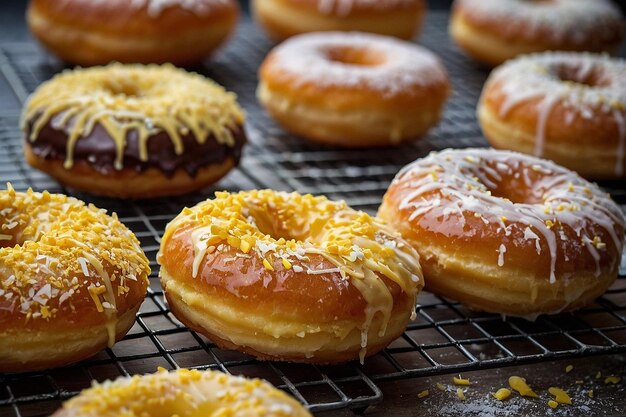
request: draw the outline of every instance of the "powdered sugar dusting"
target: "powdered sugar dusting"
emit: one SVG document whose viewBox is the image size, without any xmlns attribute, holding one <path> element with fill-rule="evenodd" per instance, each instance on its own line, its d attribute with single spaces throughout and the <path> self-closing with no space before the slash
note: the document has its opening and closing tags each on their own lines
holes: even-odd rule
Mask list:
<svg viewBox="0 0 626 417">
<path fill-rule="evenodd" d="M 446 81 L 447 76 L 444 68 L 435 55 L 426 49 L 407 42 L 378 35 L 361 33 L 324 32 L 305 34 L 291 38 L 273 50 L 271 57 L 275 65 L 287 76 L 293 77 L 296 82 L 303 85 L 309 83 L 322 87 L 363 87 L 377 91 L 386 96 L 393 96 L 418 86 Z M 332 60 L 330 52 L 338 50 L 362 50 L 382 57 L 380 65 L 354 65 Z"/>
<path fill-rule="evenodd" d="M 411 6 L 422 1 L 420 0 L 318 0 L 318 9 L 321 13 L 330 15 L 332 14 L 340 16 L 346 16 L 355 8 L 363 6 L 370 7 L 375 7 L 382 10 L 399 6 Z"/>
<path fill-rule="evenodd" d="M 541 33 L 554 41 L 580 44 L 588 42 L 590 37 L 599 39 L 599 43 L 615 37 L 615 27 L 620 27 L 623 32 L 622 16 L 618 8 L 608 0 L 563 0 L 541 1 L 513 0 L 457 0 L 458 5 L 473 19 L 484 22 L 507 22 L 504 35 L 536 36 Z"/>
<path fill-rule="evenodd" d="M 131 0 L 130 2 L 132 9 L 139 9 L 146 6 L 148 15 L 154 18 L 158 17 L 164 10 L 169 8 L 178 7 L 198 15 L 206 15 L 211 9 L 211 7 L 221 4 L 228 4 L 230 0 Z"/>
</svg>

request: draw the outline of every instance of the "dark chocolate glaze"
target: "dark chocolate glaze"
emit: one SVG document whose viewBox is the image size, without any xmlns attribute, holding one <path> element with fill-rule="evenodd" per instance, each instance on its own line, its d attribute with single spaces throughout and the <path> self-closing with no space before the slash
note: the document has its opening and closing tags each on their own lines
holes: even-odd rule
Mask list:
<svg viewBox="0 0 626 417">
<path fill-rule="evenodd" d="M 168 134 L 162 131 L 149 137 L 147 143 L 148 161 L 141 161 L 139 157 L 138 135 L 135 130 L 129 131 L 126 138 L 126 145 L 124 149 L 123 169 L 132 169 L 140 172 L 150 167 L 158 168 L 168 177 L 172 176 L 177 169 L 182 168 L 193 178 L 199 169 L 214 164 L 219 164 L 230 158 L 234 159 L 235 165 L 239 162 L 243 146 L 246 141 L 246 136 L 242 126 L 233 130 L 234 146 L 218 143 L 215 137 L 211 135 L 203 144 L 199 144 L 192 132 L 180 136 L 184 147 L 183 153 L 179 155 L 175 153 L 173 144 Z M 100 124 L 96 124 L 91 133 L 78 139 L 74 148 L 74 163 L 81 161 L 88 163 L 91 167 L 102 174 L 106 174 L 115 170 L 114 165 L 116 154 L 115 142 Z M 68 135 L 65 131 L 53 128 L 50 121 L 41 129 L 34 143 L 28 140 L 33 121 L 28 124 L 25 134 L 26 141 L 36 156 L 46 159 L 54 159 L 65 161 Z"/>
</svg>

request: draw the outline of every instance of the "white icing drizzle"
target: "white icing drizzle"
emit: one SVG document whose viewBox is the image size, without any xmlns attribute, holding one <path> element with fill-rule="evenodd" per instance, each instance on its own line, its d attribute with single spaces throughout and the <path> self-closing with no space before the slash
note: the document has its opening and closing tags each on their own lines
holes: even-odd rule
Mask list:
<svg viewBox="0 0 626 417">
<path fill-rule="evenodd" d="M 331 87 L 346 88 L 363 87 L 379 92 L 388 97 L 406 93 L 416 87 L 433 83 L 445 83 L 447 79 L 445 69 L 434 54 L 426 49 L 404 41 L 379 35 L 354 32 L 349 33 L 337 32 L 305 33 L 289 39 L 274 49 L 271 54 L 272 63 L 278 68 L 285 77 L 293 78 L 294 82 L 302 85 L 311 84 L 321 87 Z M 338 51 L 367 51 L 368 56 L 375 56 L 377 63 L 370 65 L 355 65 L 333 60 L 331 54 Z"/>
<path fill-rule="evenodd" d="M 608 0 L 561 0 L 539 1 L 517 0 L 456 0 L 457 6 L 462 8 L 464 12 L 474 20 L 481 22 L 507 22 L 503 27 L 503 35 L 507 37 L 518 35 L 526 37 L 545 36 L 548 41 L 567 42 L 578 44 L 589 42 L 590 38 L 599 39 L 599 45 L 606 39 L 611 40 L 615 35 L 615 26 L 623 30 L 622 16 L 618 8 Z"/>
<path fill-rule="evenodd" d="M 504 118 L 516 107 L 531 100 L 537 100 L 537 121 L 534 154 L 542 157 L 547 140 L 546 124 L 556 105 L 561 105 L 565 111 L 565 123 L 571 123 L 576 116 L 583 121 L 595 119 L 599 115 L 606 115 L 615 122 L 617 139 L 617 158 L 615 169 L 616 175 L 623 175 L 626 150 L 626 61 L 596 54 L 559 52 L 527 55 L 510 61 L 495 70 L 486 83 L 481 101 L 485 99 L 485 92 L 498 87 L 504 99 L 498 115 Z M 568 73 L 569 77 L 582 82 L 562 81 L 563 72 Z M 596 85 L 592 86 L 583 83 L 595 74 Z"/>
<path fill-rule="evenodd" d="M 550 257 L 550 282 L 554 283 L 557 278 L 556 262 L 558 254 L 562 252 L 567 256 L 566 250 L 559 251 L 557 246 L 562 239 L 564 227 L 570 229 L 582 242 L 591 256 L 597 262 L 595 274 L 600 275 L 599 253 L 606 250 L 607 242 L 602 242 L 599 235 L 610 236 L 611 243 L 619 254 L 623 248 L 624 236 L 616 234 L 618 230 L 624 230 L 624 218 L 619 206 L 595 185 L 585 180 L 576 174 L 549 161 L 513 152 L 488 149 L 466 149 L 435 152 L 403 168 L 394 180 L 394 184 L 402 189 L 398 206 L 400 210 L 409 210 L 411 219 L 420 218 L 438 223 L 454 215 L 465 228 L 467 216 L 479 217 L 487 224 L 499 224 L 498 232 L 502 237 L 502 243 L 498 249 L 498 266 L 504 266 L 504 254 L 511 249 L 506 245 L 527 245 L 528 240 L 533 240 L 538 254 L 546 247 Z M 518 203 L 492 194 L 502 175 L 510 176 L 529 170 L 533 172 L 534 180 L 527 174 L 531 195 L 538 203 Z"/>
<path fill-rule="evenodd" d="M 130 7 L 133 9 L 140 9 L 145 7 L 149 16 L 153 18 L 158 18 L 166 9 L 178 7 L 195 14 L 201 16 L 207 15 L 211 10 L 211 8 L 220 5 L 228 4 L 231 0 L 130 0 Z"/>
<path fill-rule="evenodd" d="M 383 10 L 400 6 L 412 6 L 422 1 L 420 0 L 317 0 L 318 8 L 319 12 L 324 14 L 344 17 L 350 14 L 355 9 L 359 7 L 365 7 Z"/>
</svg>

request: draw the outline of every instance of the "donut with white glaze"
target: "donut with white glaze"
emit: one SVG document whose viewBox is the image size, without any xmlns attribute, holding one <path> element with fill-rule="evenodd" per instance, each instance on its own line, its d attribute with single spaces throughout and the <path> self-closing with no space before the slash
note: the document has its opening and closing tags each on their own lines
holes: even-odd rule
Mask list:
<svg viewBox="0 0 626 417">
<path fill-rule="evenodd" d="M 467 149 L 436 152 L 407 166 L 395 178 L 385 195 L 378 215 L 401 233 L 419 252 L 427 287 L 433 292 L 459 301 L 474 309 L 514 316 L 534 318 L 538 315 L 574 310 L 590 303 L 614 282 L 619 270 L 624 242 L 624 217 L 618 205 L 596 186 L 572 172 L 549 161 L 513 152 L 489 149 Z"/>
<path fill-rule="evenodd" d="M 484 134 L 493 147 L 518 151 L 550 159 L 590 179 L 626 179 L 626 61 L 602 55 L 560 52 L 529 55 L 510 61 L 493 71 L 484 87 L 478 108 L 478 119 Z"/>
</svg>

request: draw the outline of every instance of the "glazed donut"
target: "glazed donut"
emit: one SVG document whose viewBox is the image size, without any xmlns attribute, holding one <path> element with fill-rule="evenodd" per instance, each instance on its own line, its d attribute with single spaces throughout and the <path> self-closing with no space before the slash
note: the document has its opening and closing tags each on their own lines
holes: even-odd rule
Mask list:
<svg viewBox="0 0 626 417">
<path fill-rule="evenodd" d="M 219 192 L 214 200 L 207 200 L 190 209 L 186 209 L 166 227 L 158 257 L 161 281 L 169 306 L 178 319 L 192 329 L 207 336 L 219 346 L 244 352 L 263 359 L 316 363 L 336 363 L 372 355 L 401 335 L 414 311 L 417 293 L 423 285 L 418 255 L 399 235 L 365 213 L 353 210 L 343 202 L 332 202 L 323 197 L 265 190 L 234 193 Z"/>
<path fill-rule="evenodd" d="M 272 50 L 260 68 L 260 83 L 256 94 L 260 101 L 274 118 L 286 129 L 304 138 L 318 142 L 348 147 L 362 147 L 394 145 L 421 136 L 438 121 L 449 91 L 449 83 L 445 69 L 434 54 L 423 48 L 395 39 L 371 34 L 326 32 L 301 35 L 291 38 Z"/>
<path fill-rule="evenodd" d="M 468 54 L 475 59 L 494 66 L 522 54 L 546 51 L 580 51 L 616 53 L 624 37 L 625 27 L 622 15 L 618 8 L 608 0 L 455 0 L 450 21 L 450 34 L 453 40 Z"/>
<path fill-rule="evenodd" d="M 197 416 L 250 417 L 312 417 L 300 403 L 263 380 L 231 376 L 220 372 L 180 369 L 170 373 L 161 368 L 156 374 L 128 377 L 120 377 L 116 380 L 94 385 L 77 396 L 65 402 L 62 408 L 51 417 L 115 417 L 168 416 L 191 417 Z"/>
<path fill-rule="evenodd" d="M 597 187 L 570 171 L 548 161 L 512 152 L 481 149 L 466 149 L 434 153 L 405 167 L 392 182 L 379 209 L 379 216 L 400 232 L 419 251 L 427 287 L 435 293 L 457 300 L 474 309 L 534 319 L 537 315 L 573 310 L 590 303 L 610 286 L 617 277 L 624 240 L 624 218 L 619 206 Z"/>
<path fill-rule="evenodd" d="M 31 0 L 27 12 L 27 22 L 32 33 L 45 47 L 66 62 L 86 66 L 107 64 L 113 61 L 127 63 L 170 63 L 184 65 L 198 63 L 222 44 L 235 27 L 239 11 L 238 1 L 232 0 L 110 0 L 104 1 L 82 0 Z"/>
<path fill-rule="evenodd" d="M 548 158 L 589 178 L 602 179 L 626 178 L 626 61 L 613 59 L 606 56 L 574 53 L 542 53 L 518 58 L 507 63 L 494 71 L 486 83 L 478 107 L 478 116 L 482 129 L 492 146 L 518 151 Z"/>
<path fill-rule="evenodd" d="M 243 128 L 243 115 L 234 95 L 211 81 L 168 65 L 150 66 L 112 64 L 108 66 L 66 71 L 43 84 L 32 94 L 24 108 L 21 122 L 24 133 L 24 152 L 28 163 L 52 176 L 64 185 L 96 194 L 125 198 L 146 198 L 182 194 L 199 189 L 217 181 L 238 163 L 245 140 Z"/>
<path fill-rule="evenodd" d="M 426 4 L 424 0 L 253 0 L 251 6 L 255 18 L 272 39 L 281 41 L 287 38 L 301 33 L 325 31 L 351 31 L 368 32 L 397 37 L 404 39 L 411 39 L 420 31 L 426 10 Z"/>
<path fill-rule="evenodd" d="M 0 191 L 0 372 L 24 372 L 66 365 L 89 357 L 122 338 L 134 323 L 137 310 L 144 299 L 148 284 L 149 264 L 136 238 L 115 216 L 109 216 L 102 210 L 65 195 L 32 192 L 16 192 L 9 184 L 8 190 Z"/>
</svg>

